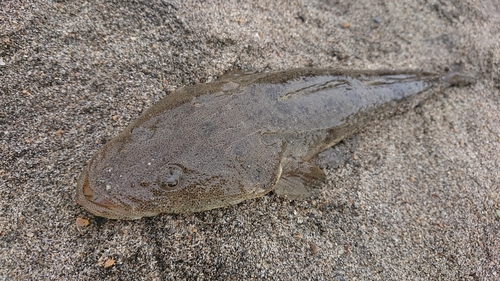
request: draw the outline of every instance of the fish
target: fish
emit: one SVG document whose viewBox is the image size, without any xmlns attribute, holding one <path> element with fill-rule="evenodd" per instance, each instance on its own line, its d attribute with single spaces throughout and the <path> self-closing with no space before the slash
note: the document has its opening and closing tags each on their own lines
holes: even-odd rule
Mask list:
<svg viewBox="0 0 500 281">
<path fill-rule="evenodd" d="M 95 153 L 79 177 L 76 189 L 76 201 L 91 214 L 111 219 L 139 219 L 165 213 L 187 213 L 204 211 L 236 204 L 246 200 L 263 196 L 271 191 L 293 200 L 314 196 L 324 183 L 326 175 L 313 161 L 318 154 L 364 128 L 372 122 L 412 108 L 433 94 L 447 87 L 468 80 L 459 74 L 440 75 L 418 70 L 397 71 L 391 70 L 365 71 L 306 68 L 299 68 L 275 72 L 255 73 L 232 72 L 212 82 L 183 87 L 169 94 L 145 111 L 132 123 Z"/>
</svg>

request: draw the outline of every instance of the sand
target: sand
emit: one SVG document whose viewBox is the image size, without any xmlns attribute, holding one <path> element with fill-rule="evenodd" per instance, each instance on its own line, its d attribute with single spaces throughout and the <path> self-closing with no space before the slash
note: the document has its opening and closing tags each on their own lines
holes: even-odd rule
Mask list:
<svg viewBox="0 0 500 281">
<path fill-rule="evenodd" d="M 500 280 L 500 91 L 500 4 L 497 0 L 363 1 L 160 1 L 63 1 L 3 0 L 0 9 L 0 280 L 409 280 Z M 322 163 L 329 178 L 317 198 L 295 202 L 272 194 L 229 207 L 195 214 L 165 215 L 133 221 L 118 221 L 94 217 L 74 202 L 77 177 L 92 154 L 150 105 L 178 87 L 210 81 L 232 69 L 263 72 L 304 66 L 352 69 L 422 69 L 435 72 L 460 71 L 478 78 L 473 86 L 448 88 L 410 111 L 376 123 L 338 145 Z"/>
</svg>

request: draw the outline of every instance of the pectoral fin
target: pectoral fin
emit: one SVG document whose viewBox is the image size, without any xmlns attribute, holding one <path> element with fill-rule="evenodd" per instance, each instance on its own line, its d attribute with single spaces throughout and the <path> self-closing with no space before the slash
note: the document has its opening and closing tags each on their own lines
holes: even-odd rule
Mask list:
<svg viewBox="0 0 500 281">
<path fill-rule="evenodd" d="M 275 193 L 281 196 L 285 196 L 291 199 L 303 199 L 308 197 L 312 197 L 316 195 L 321 185 L 325 181 L 326 177 L 325 173 L 317 166 L 309 162 L 305 162 L 297 159 L 292 159 L 291 161 L 287 161 L 283 166 L 283 172 L 274 189 Z"/>
</svg>

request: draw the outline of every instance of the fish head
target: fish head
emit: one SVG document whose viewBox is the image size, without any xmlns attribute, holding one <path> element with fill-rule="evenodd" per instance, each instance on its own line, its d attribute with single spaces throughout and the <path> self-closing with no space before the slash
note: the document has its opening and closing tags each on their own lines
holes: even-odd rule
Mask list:
<svg viewBox="0 0 500 281">
<path fill-rule="evenodd" d="M 103 169 L 99 163 L 90 162 L 81 174 L 77 188 L 77 202 L 90 212 L 98 216 L 114 219 L 138 219 L 143 217 L 154 216 L 165 211 L 176 212 L 172 208 L 172 200 L 183 201 L 182 197 L 186 196 L 185 191 L 189 185 L 192 190 L 201 190 L 198 186 L 202 182 L 202 177 L 180 165 L 168 163 L 160 167 L 155 167 L 149 163 L 145 164 L 146 168 L 142 169 L 138 164 L 133 165 L 116 162 L 110 163 Z"/>
<path fill-rule="evenodd" d="M 281 174 L 281 161 L 285 147 L 280 135 L 258 125 L 258 115 L 242 113 L 257 99 L 246 93 L 235 94 L 239 85 L 244 85 L 239 79 L 237 83 L 221 82 L 183 88 L 170 94 L 147 110 L 121 133 L 107 143 L 96 153 L 80 176 L 77 187 L 77 202 L 94 215 L 115 219 L 136 219 L 161 213 L 182 213 L 203 211 L 238 203 L 244 200 L 260 196 L 268 192 L 273 188 Z"/>
<path fill-rule="evenodd" d="M 114 219 L 137 219 L 162 213 L 181 213 L 202 211 L 238 203 L 244 200 L 257 197 L 270 191 L 280 176 L 280 161 L 282 146 L 276 142 L 272 145 L 263 143 L 259 134 L 255 134 L 238 139 L 220 138 L 218 142 L 207 141 L 195 133 L 189 138 L 174 138 L 174 132 L 166 133 L 157 130 L 145 139 L 138 139 L 133 136 L 114 138 L 96 153 L 82 173 L 77 186 L 77 202 L 90 212 L 98 216 Z"/>
<path fill-rule="evenodd" d="M 218 207 L 216 202 L 240 192 L 238 188 L 232 188 L 241 186 L 240 179 L 233 176 L 238 172 L 229 169 L 221 170 L 214 166 L 210 169 L 206 169 L 182 160 L 177 162 L 163 158 L 147 157 L 141 158 L 135 153 L 128 154 L 121 152 L 112 157 L 100 158 L 101 150 L 90 162 L 81 175 L 77 187 L 77 202 L 94 215 L 115 219 L 138 219 L 142 217 L 153 216 L 163 212 L 172 213 L 181 213 Z"/>
</svg>

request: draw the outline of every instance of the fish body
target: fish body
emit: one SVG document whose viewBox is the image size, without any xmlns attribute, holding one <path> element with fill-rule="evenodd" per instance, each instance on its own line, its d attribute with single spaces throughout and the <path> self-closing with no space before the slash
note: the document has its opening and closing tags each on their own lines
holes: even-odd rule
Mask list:
<svg viewBox="0 0 500 281">
<path fill-rule="evenodd" d="M 309 161 L 320 152 L 358 131 L 375 119 L 405 107 L 414 105 L 433 92 L 432 88 L 443 83 L 439 75 L 417 71 L 341 71 L 330 69 L 294 69 L 272 73 L 244 74 L 228 74 L 213 82 L 184 87 L 168 95 L 143 113 L 140 117 L 98 151 L 89 162 L 79 178 L 76 197 L 79 204 L 95 215 L 115 219 L 136 219 L 161 213 L 181 213 L 202 211 L 238 203 L 244 200 L 262 196 L 274 189 L 279 194 L 288 195 L 291 199 L 309 196 L 325 177 L 323 171 Z"/>
</svg>

